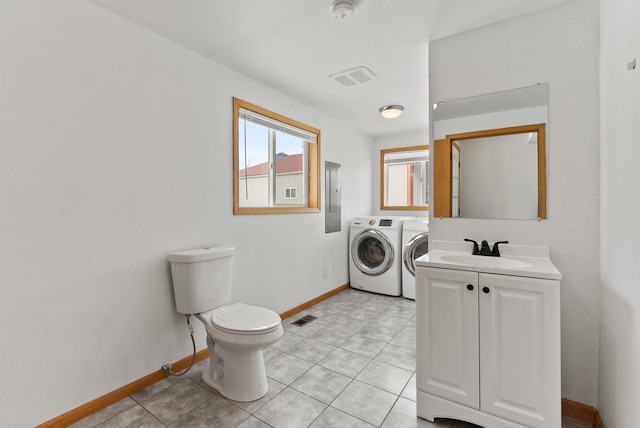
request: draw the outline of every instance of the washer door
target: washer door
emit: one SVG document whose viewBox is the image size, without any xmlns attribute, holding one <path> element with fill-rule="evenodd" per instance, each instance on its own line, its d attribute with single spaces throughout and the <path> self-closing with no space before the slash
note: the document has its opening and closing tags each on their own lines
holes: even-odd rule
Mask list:
<svg viewBox="0 0 640 428">
<path fill-rule="evenodd" d="M 411 275 L 415 277 L 415 260 L 428 252 L 428 232 L 424 232 L 417 235 L 410 240 L 405 246 L 403 250 L 403 261 L 404 265 Z"/>
<path fill-rule="evenodd" d="M 351 257 L 356 267 L 365 274 L 372 276 L 378 276 L 388 271 L 392 264 L 394 259 L 394 252 L 393 245 L 384 233 L 374 229 L 368 229 L 358 233 L 353 239 L 351 249 Z"/>
</svg>

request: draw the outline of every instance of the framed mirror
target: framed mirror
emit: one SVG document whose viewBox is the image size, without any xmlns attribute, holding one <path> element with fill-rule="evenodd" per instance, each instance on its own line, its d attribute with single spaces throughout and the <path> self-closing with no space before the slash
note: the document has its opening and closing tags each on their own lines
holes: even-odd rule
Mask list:
<svg viewBox="0 0 640 428">
<path fill-rule="evenodd" d="M 429 145 L 398 148 L 381 150 L 380 155 L 380 210 L 428 210 L 429 192 Z"/>
<path fill-rule="evenodd" d="M 451 217 L 505 219 L 547 219 L 546 194 L 547 188 L 548 84 L 539 84 L 534 86 L 447 102 L 434 105 L 434 134 L 433 163 L 434 173 L 432 210 L 434 217 Z"/>
</svg>

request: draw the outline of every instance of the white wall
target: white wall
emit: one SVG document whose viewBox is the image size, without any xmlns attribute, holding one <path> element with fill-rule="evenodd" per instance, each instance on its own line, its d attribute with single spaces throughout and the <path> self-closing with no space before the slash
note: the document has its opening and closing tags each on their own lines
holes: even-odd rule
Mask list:
<svg viewBox="0 0 640 428">
<path fill-rule="evenodd" d="M 0 5 L 0 207 L 0 348 L 5 369 L 0 388 L 0 426 L 23 427 L 39 424 L 159 369 L 160 365 L 189 356 L 191 349 L 184 318 L 175 312 L 167 256 L 169 252 L 222 243 L 236 245 L 232 300 L 261 305 L 282 312 L 348 282 L 348 220 L 373 204 L 369 183 L 376 163 L 371 154 L 371 139 L 276 92 L 83 1 L 5 0 Z M 324 234 L 324 214 L 245 216 L 232 216 L 232 95 L 322 129 L 322 159 L 342 164 L 342 233 Z M 204 329 L 195 322 L 199 350 L 204 348 Z M 328 278 L 322 278 L 322 266 L 328 266 Z"/>
<path fill-rule="evenodd" d="M 627 72 L 627 64 L 635 58 L 640 61 L 640 30 L 638 23 L 640 4 L 637 0 L 608 0 L 600 2 L 601 70 L 601 232 L 601 248 L 600 252 L 602 287 L 601 294 L 599 411 L 606 428 L 629 427 L 637 426 L 640 419 L 640 277 L 640 201 L 638 197 L 640 147 L 638 135 L 638 119 L 640 115 L 640 62 L 635 70 Z"/>
<path fill-rule="evenodd" d="M 423 146 L 429 144 L 429 137 L 428 118 L 425 118 L 424 128 L 395 134 L 382 136 L 375 138 L 371 148 L 371 153 L 373 165 L 371 184 L 373 191 L 373 196 L 371 208 L 371 213 L 363 213 L 363 215 L 378 215 L 424 217 L 428 216 L 428 211 L 406 210 L 380 210 L 380 150 L 408 147 Z M 430 164 L 429 169 L 432 169 Z"/>
<path fill-rule="evenodd" d="M 430 238 L 458 240 L 466 238 L 494 241 L 506 239 L 513 243 L 549 245 L 552 259 L 564 276 L 561 285 L 562 333 L 562 396 L 591 406 L 597 404 L 599 282 L 598 255 L 599 198 L 598 55 L 598 0 L 577 0 L 561 6 L 434 42 L 430 46 L 430 103 L 461 98 L 531 85 L 541 82 L 549 83 L 548 198 L 548 221 L 448 219 L 430 219 Z"/>
</svg>

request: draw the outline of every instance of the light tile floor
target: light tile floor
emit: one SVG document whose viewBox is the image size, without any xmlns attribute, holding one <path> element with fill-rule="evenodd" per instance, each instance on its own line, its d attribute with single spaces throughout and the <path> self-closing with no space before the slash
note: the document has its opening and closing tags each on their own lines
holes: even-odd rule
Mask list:
<svg viewBox="0 0 640 428">
<path fill-rule="evenodd" d="M 283 321 L 286 333 L 277 343 L 264 352 L 270 391 L 261 400 L 245 403 L 228 400 L 201 382 L 202 368 L 209 360 L 199 363 L 185 376 L 167 378 L 76 423 L 71 427 L 137 427 L 218 427 L 231 428 L 290 427 L 294 428 L 349 427 L 394 427 L 472 428 L 477 426 L 460 421 L 438 420 L 434 424 L 416 417 L 416 389 L 415 378 L 416 342 L 415 302 L 399 297 L 390 297 L 349 289 Z M 301 327 L 290 324 L 308 313 L 318 318 Z M 583 428 L 587 426 L 565 419 L 562 428 Z"/>
</svg>

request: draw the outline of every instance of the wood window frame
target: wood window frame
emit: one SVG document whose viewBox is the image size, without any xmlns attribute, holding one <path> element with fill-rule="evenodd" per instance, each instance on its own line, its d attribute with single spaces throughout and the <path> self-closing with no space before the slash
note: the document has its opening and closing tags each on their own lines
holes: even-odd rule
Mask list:
<svg viewBox="0 0 640 428">
<path fill-rule="evenodd" d="M 233 197 L 233 215 L 281 214 L 304 213 L 316 213 L 320 211 L 320 130 L 300 122 L 238 98 L 233 97 Z M 307 173 L 308 184 L 307 206 L 287 207 L 283 206 L 271 207 L 239 207 L 239 139 L 240 133 L 239 126 L 240 112 L 241 108 L 267 117 L 316 135 L 316 142 L 308 144 Z"/>
<path fill-rule="evenodd" d="M 384 161 L 385 154 L 410 151 L 423 151 L 429 152 L 429 145 L 422 145 L 420 146 L 402 147 L 380 150 L 380 159 L 379 163 L 380 179 L 380 210 L 391 210 L 414 211 L 429 211 L 428 199 L 426 202 L 427 206 L 405 206 L 385 205 L 385 188 L 386 184 L 385 167 L 385 159 Z M 431 168 L 431 163 L 429 160 L 429 168 Z M 429 177 L 427 175 L 427 186 Z"/>
</svg>

